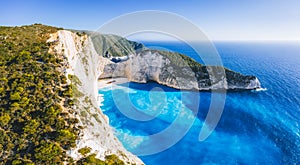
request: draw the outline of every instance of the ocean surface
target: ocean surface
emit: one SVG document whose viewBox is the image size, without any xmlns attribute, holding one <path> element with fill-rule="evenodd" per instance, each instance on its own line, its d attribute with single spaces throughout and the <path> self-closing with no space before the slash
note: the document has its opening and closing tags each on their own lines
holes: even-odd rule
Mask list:
<svg viewBox="0 0 300 165">
<path fill-rule="evenodd" d="M 267 43 L 259 42 L 255 43 L 247 42 L 217 42 L 215 45 L 225 67 L 243 74 L 256 75 L 260 81 L 264 90 L 259 91 L 227 92 L 225 104 L 221 118 L 216 128 L 210 136 L 204 141 L 199 141 L 199 134 L 211 104 L 212 92 L 191 92 L 172 89 L 152 82 L 147 84 L 127 83 L 110 88 L 105 88 L 98 91 L 105 99 L 101 108 L 110 120 L 110 124 L 114 129 L 118 138 L 128 150 L 138 155 L 148 165 L 161 165 L 178 164 L 182 165 L 217 164 L 300 164 L 300 43 Z M 146 46 L 150 47 L 154 46 L 182 53 L 202 63 L 202 61 L 192 48 L 181 42 L 143 42 Z M 155 139 L 155 134 L 165 134 Z M 129 112 L 139 113 L 139 116 Z"/>
</svg>

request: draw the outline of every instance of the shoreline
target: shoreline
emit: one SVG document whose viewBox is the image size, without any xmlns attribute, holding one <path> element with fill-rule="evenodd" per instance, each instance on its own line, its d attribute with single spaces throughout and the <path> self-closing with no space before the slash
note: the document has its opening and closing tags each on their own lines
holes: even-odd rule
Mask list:
<svg viewBox="0 0 300 165">
<path fill-rule="evenodd" d="M 113 86 L 114 85 L 121 84 L 125 83 L 130 82 L 127 78 L 108 78 L 104 79 L 101 79 L 97 81 L 98 85 L 98 89 L 100 89 Z"/>
<path fill-rule="evenodd" d="M 98 91 L 97 98 L 97 104 L 99 108 L 103 105 L 102 102 L 104 101 L 104 97 L 103 94 L 99 94 L 99 90 L 104 88 L 111 87 L 115 85 L 121 84 L 125 83 L 130 82 L 127 78 L 109 78 L 105 79 L 101 79 L 97 81 L 97 87 Z"/>
</svg>

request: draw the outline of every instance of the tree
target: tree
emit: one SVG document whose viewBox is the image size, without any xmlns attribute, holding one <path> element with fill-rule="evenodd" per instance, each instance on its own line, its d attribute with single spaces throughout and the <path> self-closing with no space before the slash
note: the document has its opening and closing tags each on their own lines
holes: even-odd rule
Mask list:
<svg viewBox="0 0 300 165">
<path fill-rule="evenodd" d="M 70 130 L 64 129 L 62 130 L 60 130 L 59 133 L 57 140 L 63 144 L 64 148 L 75 147 L 75 141 L 77 137 L 74 133 L 70 132 Z"/>
<path fill-rule="evenodd" d="M 24 131 L 24 133 L 29 134 L 35 134 L 37 131 L 39 125 L 39 121 L 38 123 L 34 118 L 33 120 L 31 120 L 27 123 L 23 129 Z"/>
<path fill-rule="evenodd" d="M 17 87 L 16 89 L 17 91 L 22 93 L 24 90 L 24 88 L 22 87 Z"/>
<path fill-rule="evenodd" d="M 23 61 L 31 59 L 31 53 L 29 51 L 23 50 L 20 52 L 19 60 L 22 61 Z"/>
<path fill-rule="evenodd" d="M 6 126 L 9 122 L 11 118 L 9 115 L 9 114 L 6 113 L 1 116 L 0 117 L 0 126 L 2 127 Z"/>
<path fill-rule="evenodd" d="M 14 92 L 16 93 L 12 93 L 10 96 L 10 99 L 13 101 L 17 101 L 21 99 L 20 93 L 18 92 Z"/>
<path fill-rule="evenodd" d="M 57 144 L 48 142 L 49 143 L 44 143 L 39 147 L 34 150 L 35 152 L 34 157 L 39 161 L 37 162 L 46 163 L 54 163 L 55 161 L 55 159 L 59 158 L 62 154 L 62 152 L 60 148 Z"/>
</svg>

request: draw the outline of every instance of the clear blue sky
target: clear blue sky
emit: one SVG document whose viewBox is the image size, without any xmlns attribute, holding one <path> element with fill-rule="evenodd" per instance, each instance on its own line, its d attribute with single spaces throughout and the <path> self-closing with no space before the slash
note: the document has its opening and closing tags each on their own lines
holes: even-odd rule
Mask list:
<svg viewBox="0 0 300 165">
<path fill-rule="evenodd" d="M 117 16 L 131 12 L 143 10 L 159 10 L 172 12 L 184 16 L 205 31 L 208 36 L 214 40 L 300 40 L 300 0 L 193 0 L 189 1 L 169 0 L 122 0 L 118 1 L 108 0 L 90 1 L 68 0 L 0 0 L 0 25 L 9 26 L 23 25 L 27 24 L 40 23 L 62 27 L 66 28 L 79 29 L 95 30 L 104 23 Z"/>
</svg>

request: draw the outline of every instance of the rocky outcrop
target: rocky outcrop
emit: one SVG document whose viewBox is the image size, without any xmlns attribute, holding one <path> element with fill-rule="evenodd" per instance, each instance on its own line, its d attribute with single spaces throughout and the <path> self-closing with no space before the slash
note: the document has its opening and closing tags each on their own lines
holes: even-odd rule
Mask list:
<svg viewBox="0 0 300 165">
<path fill-rule="evenodd" d="M 247 76 L 219 66 L 204 66 L 189 58 L 181 54 L 161 51 L 153 50 L 145 50 L 132 57 L 131 55 L 127 61 L 116 63 L 112 62 L 106 65 L 103 72 L 100 76 L 100 78 L 120 77 L 127 77 L 131 82 L 145 83 L 149 81 L 154 81 L 160 84 L 178 89 L 187 90 L 248 90 L 260 88 L 260 83 L 255 76 Z"/>
<path fill-rule="evenodd" d="M 82 128 L 80 137 L 77 141 L 76 147 L 69 151 L 68 154 L 76 160 L 80 159 L 83 156 L 77 151 L 81 148 L 88 147 L 92 149 L 91 153 L 96 153 L 97 157 L 104 160 L 106 155 L 116 154 L 116 155 L 127 164 L 143 164 L 143 162 L 136 156 L 127 151 L 116 137 L 108 122 L 108 118 L 104 115 L 98 105 L 98 90 L 97 81 L 105 66 L 111 62 L 97 53 L 89 35 L 81 34 L 65 30 L 60 30 L 56 33 L 52 34 L 48 42 L 52 42 L 54 46 L 52 46 L 48 53 L 54 53 L 63 59 L 64 59 L 65 70 L 64 70 L 67 77 L 76 77 L 76 79 L 68 79 L 69 83 L 72 83 L 78 90 L 74 95 L 74 100 L 76 100 L 74 108 L 76 117 L 79 119 L 80 125 Z"/>
</svg>

